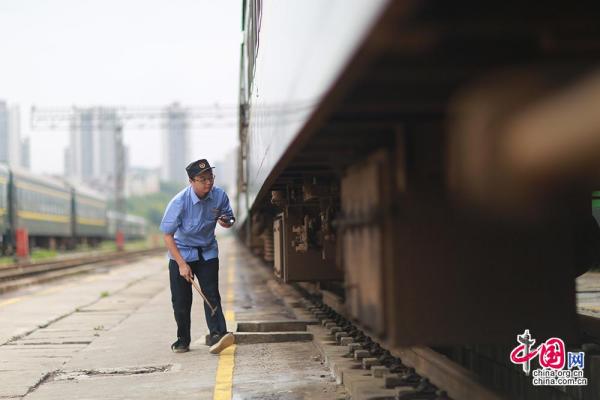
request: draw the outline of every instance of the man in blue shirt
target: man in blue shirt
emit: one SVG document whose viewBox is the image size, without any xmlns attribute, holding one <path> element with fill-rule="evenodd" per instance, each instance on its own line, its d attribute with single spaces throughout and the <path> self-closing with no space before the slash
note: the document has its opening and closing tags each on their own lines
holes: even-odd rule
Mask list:
<svg viewBox="0 0 600 400">
<path fill-rule="evenodd" d="M 208 304 L 204 303 L 205 315 L 210 335 L 210 353 L 218 353 L 233 343 L 234 339 L 233 334 L 227 332 L 225 319 L 221 306 L 221 300 L 218 288 L 218 272 L 219 268 L 218 247 L 214 232 L 217 223 L 226 228 L 231 227 L 235 221 L 227 194 L 220 188 L 214 185 L 213 169 L 205 158 L 193 162 L 186 167 L 190 185 L 173 197 L 166 209 L 160 226 L 168 250 L 169 260 L 170 285 L 175 319 L 177 324 L 177 341 L 170 346 L 174 352 L 188 352 L 191 339 L 190 332 L 190 317 L 192 301 L 192 291 L 191 286 L 194 276 L 198 277 L 201 289 L 209 302 L 217 310 L 214 314 Z"/>
</svg>

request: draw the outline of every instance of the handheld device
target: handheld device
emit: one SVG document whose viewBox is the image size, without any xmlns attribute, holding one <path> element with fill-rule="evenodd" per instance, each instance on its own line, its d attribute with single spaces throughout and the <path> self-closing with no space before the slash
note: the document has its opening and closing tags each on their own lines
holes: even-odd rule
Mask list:
<svg viewBox="0 0 600 400">
<path fill-rule="evenodd" d="M 228 225 L 233 225 L 235 221 L 235 218 L 232 216 L 224 215 L 222 215 L 218 217 L 218 219 L 225 223 L 230 224 Z"/>
</svg>

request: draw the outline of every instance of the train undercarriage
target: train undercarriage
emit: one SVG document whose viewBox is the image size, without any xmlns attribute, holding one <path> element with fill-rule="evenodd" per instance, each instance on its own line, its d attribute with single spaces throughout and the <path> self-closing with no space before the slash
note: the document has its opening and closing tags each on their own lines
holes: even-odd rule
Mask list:
<svg viewBox="0 0 600 400">
<path fill-rule="evenodd" d="M 600 122 L 595 111 L 600 95 L 598 68 L 600 32 L 593 19 L 600 14 L 598 6 L 588 1 L 579 9 L 557 1 L 535 6 L 501 2 L 486 3 L 398 2 L 385 2 L 329 83 L 308 102 L 281 102 L 270 92 L 266 71 L 276 71 L 261 54 L 274 47 L 269 35 L 275 31 L 267 19 L 278 15 L 265 4 L 249 2 L 246 8 L 245 62 L 242 67 L 239 190 L 248 210 L 241 233 L 247 244 L 273 266 L 274 274 L 284 282 L 304 282 L 328 304 L 389 348 L 424 345 L 451 349 L 457 346 L 509 346 L 527 329 L 538 337 L 560 337 L 576 347 L 586 341 L 575 305 L 575 277 L 600 264 L 600 231 L 591 211 L 591 194 L 599 185 Z M 290 89 L 310 81 L 305 74 L 290 78 Z"/>
</svg>

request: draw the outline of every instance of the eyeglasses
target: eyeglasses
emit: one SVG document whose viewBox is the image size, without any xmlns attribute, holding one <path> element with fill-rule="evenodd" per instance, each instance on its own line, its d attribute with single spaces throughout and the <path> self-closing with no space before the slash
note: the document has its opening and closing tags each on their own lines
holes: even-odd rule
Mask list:
<svg viewBox="0 0 600 400">
<path fill-rule="evenodd" d="M 214 182 L 216 176 L 214 175 L 212 175 L 208 177 L 203 177 L 196 179 L 194 179 L 195 182 L 199 182 L 200 183 L 205 184 L 209 182 Z"/>
</svg>

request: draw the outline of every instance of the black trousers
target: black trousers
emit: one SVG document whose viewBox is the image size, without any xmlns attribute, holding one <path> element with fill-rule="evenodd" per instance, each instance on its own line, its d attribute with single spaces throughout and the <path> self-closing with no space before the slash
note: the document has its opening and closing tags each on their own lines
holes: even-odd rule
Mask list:
<svg viewBox="0 0 600 400">
<path fill-rule="evenodd" d="M 208 260 L 204 260 L 200 254 L 200 261 L 188 262 L 188 264 L 191 268 L 193 273 L 198 279 L 201 289 L 214 308 L 216 306 L 216 313 L 212 317 L 210 308 L 204 301 L 204 306 L 205 316 L 210 335 L 221 334 L 227 333 L 225 318 L 222 311 L 221 302 L 218 286 L 218 280 L 219 262 L 218 258 Z M 177 325 L 177 337 L 184 343 L 189 344 L 191 340 L 190 329 L 191 325 L 192 289 L 191 284 L 184 279 L 179 273 L 179 269 L 178 265 L 174 260 L 170 260 L 169 265 L 171 296 L 174 314 Z"/>
</svg>

